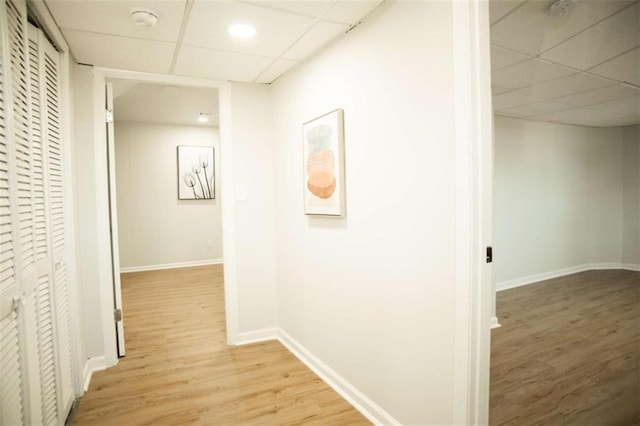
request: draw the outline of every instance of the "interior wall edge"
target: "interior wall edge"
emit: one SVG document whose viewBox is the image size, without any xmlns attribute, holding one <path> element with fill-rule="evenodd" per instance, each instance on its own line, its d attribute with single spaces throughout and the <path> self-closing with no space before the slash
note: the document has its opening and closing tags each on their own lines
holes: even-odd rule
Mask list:
<svg viewBox="0 0 640 426">
<path fill-rule="evenodd" d="M 274 327 L 239 333 L 232 344 L 238 346 L 276 340 L 280 343 L 292 354 L 309 368 L 321 379 L 375 425 L 400 425 L 401 423 L 395 419 L 381 407 L 374 402 L 334 370 L 321 360 L 283 329 L 279 327 Z"/>
<path fill-rule="evenodd" d="M 108 367 L 105 356 L 98 356 L 89 358 L 85 361 L 84 366 L 82 371 L 83 393 L 88 390 L 93 373 L 99 371 L 104 370 Z"/>
<path fill-rule="evenodd" d="M 490 327 L 491 329 L 500 328 L 501 326 L 497 317 L 497 316 L 494 315 L 490 320 Z"/>
<path fill-rule="evenodd" d="M 237 335 L 233 342 L 233 345 L 239 346 L 269 341 L 277 340 L 278 334 L 278 327 L 271 327 L 257 330 L 241 332 Z"/>
<path fill-rule="evenodd" d="M 283 329 L 278 327 L 277 340 L 284 346 L 328 385 L 375 425 L 400 425 L 401 423 L 394 418 L 387 412 L 349 382 L 343 377 L 317 357 Z"/>
</svg>

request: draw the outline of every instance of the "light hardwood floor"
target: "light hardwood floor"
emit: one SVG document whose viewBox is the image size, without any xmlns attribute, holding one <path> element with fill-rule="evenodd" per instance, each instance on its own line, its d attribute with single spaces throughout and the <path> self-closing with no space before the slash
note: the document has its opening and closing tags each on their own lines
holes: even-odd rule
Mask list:
<svg viewBox="0 0 640 426">
<path fill-rule="evenodd" d="M 365 418 L 290 353 L 278 341 L 235 347 L 226 346 L 222 272 L 222 266 L 201 267 L 122 274 L 122 282 L 127 354 L 116 367 L 94 374 L 89 391 L 82 397 L 75 421 L 76 425 L 167 425 L 190 424 L 223 425 L 245 424 L 262 425 L 326 424 L 330 425 L 369 424 Z"/>
<path fill-rule="evenodd" d="M 620 270 L 607 271 L 589 271 L 510 290 L 499 292 L 497 298 L 497 313 L 502 327 L 492 332 L 490 425 L 640 425 L 640 273 Z"/>
</svg>

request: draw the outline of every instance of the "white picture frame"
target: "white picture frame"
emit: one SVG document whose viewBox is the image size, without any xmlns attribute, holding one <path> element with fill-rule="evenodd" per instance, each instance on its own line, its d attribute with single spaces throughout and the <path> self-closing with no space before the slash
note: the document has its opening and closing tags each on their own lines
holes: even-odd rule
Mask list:
<svg viewBox="0 0 640 426">
<path fill-rule="evenodd" d="M 304 214 L 311 215 L 344 217 L 346 213 L 344 141 L 344 114 L 342 109 L 336 109 L 303 124 L 303 168 Z"/>
<path fill-rule="evenodd" d="M 177 146 L 177 153 L 178 175 L 178 200 L 210 200 L 215 199 L 215 155 L 213 146 Z"/>
</svg>

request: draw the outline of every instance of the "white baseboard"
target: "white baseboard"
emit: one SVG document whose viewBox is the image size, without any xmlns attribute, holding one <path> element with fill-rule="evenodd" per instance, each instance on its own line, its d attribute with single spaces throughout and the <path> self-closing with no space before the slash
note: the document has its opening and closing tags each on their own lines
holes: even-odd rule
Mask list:
<svg viewBox="0 0 640 426">
<path fill-rule="evenodd" d="M 496 291 L 501 291 L 535 283 L 542 281 L 591 270 L 627 269 L 629 270 L 640 271 L 640 265 L 618 263 L 612 262 L 614 263 L 593 263 L 570 267 L 533 275 L 527 276 L 512 280 L 496 283 Z"/>
<path fill-rule="evenodd" d="M 278 329 L 278 340 L 292 353 L 326 383 L 373 423 L 377 425 L 399 425 L 400 423 L 351 384 L 308 350 L 301 344 L 282 329 Z"/>
<path fill-rule="evenodd" d="M 497 316 L 493 316 L 490 320 L 490 328 L 493 329 L 501 327 L 501 325 L 498 320 Z"/>
<path fill-rule="evenodd" d="M 242 345 L 272 340 L 277 340 L 326 383 L 361 413 L 376 425 L 399 425 L 400 423 L 341 376 L 309 351 L 305 347 L 283 330 L 279 328 L 268 328 L 249 332 L 241 333 L 232 340 L 231 344 Z"/>
<path fill-rule="evenodd" d="M 103 370 L 107 368 L 105 356 L 98 356 L 86 360 L 83 370 L 83 392 L 86 392 L 88 390 L 92 376 L 94 372 Z"/>
<path fill-rule="evenodd" d="M 209 260 L 204 260 L 184 262 L 171 263 L 167 264 L 153 265 L 147 265 L 131 267 L 120 267 L 120 273 L 138 272 L 158 270 L 190 267 L 210 265 L 223 264 L 223 259 L 211 259 Z"/>
<path fill-rule="evenodd" d="M 622 263 L 616 262 L 611 262 L 609 263 L 593 263 L 585 265 L 583 265 L 587 267 L 583 270 L 600 270 L 619 269 L 623 269 L 623 267 Z"/>
<path fill-rule="evenodd" d="M 640 272 L 640 264 L 633 264 L 623 263 L 622 265 L 622 269 Z"/>
<path fill-rule="evenodd" d="M 273 340 L 276 340 L 278 336 L 278 329 L 274 327 L 275 328 L 269 328 L 248 332 L 239 333 L 238 335 L 230 339 L 229 344 L 234 345 L 243 345 Z"/>
</svg>

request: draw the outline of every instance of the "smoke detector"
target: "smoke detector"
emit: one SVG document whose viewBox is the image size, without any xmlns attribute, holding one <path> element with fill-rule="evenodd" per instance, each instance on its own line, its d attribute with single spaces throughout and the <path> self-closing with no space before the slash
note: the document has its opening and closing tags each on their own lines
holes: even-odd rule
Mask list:
<svg viewBox="0 0 640 426">
<path fill-rule="evenodd" d="M 556 0 L 550 4 L 548 11 L 551 15 L 560 16 L 564 16 L 574 8 L 576 4 L 574 0 Z"/>
<path fill-rule="evenodd" d="M 150 10 L 144 9 L 136 9 L 131 12 L 131 17 L 134 22 L 136 26 L 145 27 L 152 27 L 156 25 L 158 18 L 156 13 Z"/>
</svg>

